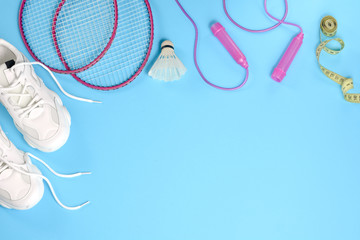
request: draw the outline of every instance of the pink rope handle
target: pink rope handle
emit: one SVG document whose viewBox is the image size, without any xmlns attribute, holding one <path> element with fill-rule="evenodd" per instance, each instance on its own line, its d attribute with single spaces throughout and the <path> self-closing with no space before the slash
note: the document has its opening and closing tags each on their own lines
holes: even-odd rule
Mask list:
<svg viewBox="0 0 360 240">
<path fill-rule="evenodd" d="M 272 79 L 278 82 L 282 82 L 282 81 L 286 75 L 286 73 L 293 61 L 301 46 L 303 42 L 303 36 L 304 38 L 303 29 L 298 25 L 293 23 L 285 22 L 285 20 L 288 14 L 288 4 L 287 0 L 284 0 L 285 4 L 285 11 L 284 15 L 282 19 L 278 19 L 270 14 L 267 8 L 267 0 L 264 0 L 264 8 L 267 15 L 272 19 L 278 22 L 278 23 L 271 27 L 264 29 L 258 30 L 254 30 L 246 28 L 238 24 L 230 15 L 227 10 L 226 4 L 226 0 L 223 0 L 223 7 L 226 15 L 232 23 L 241 29 L 249 32 L 256 33 L 260 33 L 270 31 L 276 28 L 282 24 L 286 24 L 289 25 L 294 26 L 300 29 L 300 33 L 294 38 L 291 43 L 288 47 L 277 66 L 275 68 L 271 76 Z"/>
<path fill-rule="evenodd" d="M 246 31 L 256 33 L 260 33 L 270 31 L 278 27 L 282 24 L 286 24 L 289 25 L 294 26 L 300 29 L 301 32 L 303 32 L 303 29 L 298 25 L 293 23 L 285 22 L 285 20 L 288 14 L 288 4 L 287 0 L 284 0 L 285 4 L 285 11 L 284 15 L 282 19 L 278 19 L 274 17 L 274 16 L 270 14 L 267 8 L 267 0 L 264 0 L 264 8 L 267 15 L 274 20 L 278 22 L 278 23 L 271 27 L 264 29 L 258 30 L 254 30 L 246 28 L 237 23 L 230 15 L 227 9 L 226 2 L 226 0 L 223 0 L 223 7 L 226 15 L 232 23 L 241 29 Z"/>
<path fill-rule="evenodd" d="M 215 88 L 222 90 L 230 91 L 237 90 L 243 87 L 246 83 L 248 79 L 249 74 L 249 70 L 247 68 L 246 71 L 246 75 L 245 79 L 239 86 L 231 88 L 227 88 L 216 85 L 207 80 L 200 69 L 200 68 L 197 61 L 197 56 L 198 36 L 198 29 L 196 24 L 192 18 L 190 16 L 185 10 L 182 6 L 178 0 L 175 0 L 178 5 L 186 17 L 190 20 L 193 25 L 195 29 L 195 33 L 194 60 L 197 70 L 204 81 L 209 85 Z"/>
</svg>

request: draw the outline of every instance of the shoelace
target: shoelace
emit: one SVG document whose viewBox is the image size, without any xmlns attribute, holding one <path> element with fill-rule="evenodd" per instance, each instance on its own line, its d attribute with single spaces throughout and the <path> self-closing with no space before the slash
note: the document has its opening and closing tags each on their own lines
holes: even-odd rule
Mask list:
<svg viewBox="0 0 360 240">
<path fill-rule="evenodd" d="M 34 96 L 30 95 L 32 94 L 26 93 L 26 90 L 29 85 L 25 84 L 23 84 L 24 80 L 24 76 L 21 76 L 9 86 L 5 88 L 3 88 L 3 92 L 6 92 L 7 97 L 18 97 L 17 105 L 20 105 L 21 102 L 24 97 L 30 97 L 33 99 L 24 107 L 17 107 L 16 106 L 15 111 L 20 112 L 19 116 L 20 118 L 25 115 L 29 113 L 34 109 L 43 104 L 43 100 L 36 94 Z M 21 93 L 11 93 L 12 90 L 19 88 L 22 84 L 23 86 Z"/>
<path fill-rule="evenodd" d="M 25 97 L 29 96 L 33 98 L 26 107 L 22 108 L 18 108 L 17 110 L 23 110 L 21 114 L 19 115 L 21 116 L 25 115 L 43 103 L 43 100 L 36 93 L 34 97 L 27 93 L 25 93 L 26 90 L 29 85 L 24 84 L 26 79 L 26 77 L 22 71 L 19 75 L 17 80 L 14 81 L 9 87 L 3 88 L 2 87 L 3 92 L 5 92 L 10 96 L 15 96 L 19 97 L 18 103 L 20 103 L 23 97 Z M 82 98 L 72 95 L 65 91 L 57 79 L 54 75 L 50 70 L 50 69 L 43 64 L 39 62 L 22 62 L 24 63 L 20 63 L 16 64 L 10 68 L 16 75 L 15 70 L 15 69 L 21 66 L 27 66 L 38 65 L 40 66 L 48 72 L 63 94 L 69 97 L 70 98 L 80 101 L 92 103 L 101 103 L 101 102 L 88 99 Z M 21 93 L 8 93 L 12 90 L 21 86 L 22 83 L 24 85 Z"/>
<path fill-rule="evenodd" d="M 90 203 L 89 201 L 86 202 L 80 205 L 74 207 L 70 207 L 65 205 L 61 202 L 57 196 L 53 187 L 49 179 L 44 176 L 40 174 L 32 173 L 30 173 L 20 168 L 25 165 L 21 165 L 9 162 L 4 157 L 0 157 L 0 175 L 5 169 L 10 168 L 24 175 L 38 177 L 44 180 L 48 185 L 55 200 L 59 205 L 65 209 L 70 210 L 77 210 Z M 59 177 L 66 178 L 72 178 L 84 175 L 88 175 L 92 173 L 90 172 L 83 172 L 72 174 L 62 174 L 58 173 L 52 169 L 49 165 L 39 158 L 29 153 L 27 153 L 28 156 L 38 161 L 42 164 L 50 171 L 55 175 Z"/>
</svg>

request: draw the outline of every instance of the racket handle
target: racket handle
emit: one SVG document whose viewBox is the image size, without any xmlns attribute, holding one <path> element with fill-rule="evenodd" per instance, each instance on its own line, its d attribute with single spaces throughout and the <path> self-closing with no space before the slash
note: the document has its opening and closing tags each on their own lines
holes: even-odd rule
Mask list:
<svg viewBox="0 0 360 240">
<path fill-rule="evenodd" d="M 288 70 L 303 43 L 304 34 L 301 32 L 293 39 L 277 66 L 274 70 L 272 74 L 272 79 L 278 82 L 280 82 L 285 78 L 287 70 Z"/>
<path fill-rule="evenodd" d="M 245 56 L 241 51 L 239 48 L 228 34 L 223 26 L 219 23 L 216 23 L 212 25 L 211 30 L 213 33 L 219 40 L 227 50 L 237 63 L 246 69 L 249 67 Z"/>
</svg>

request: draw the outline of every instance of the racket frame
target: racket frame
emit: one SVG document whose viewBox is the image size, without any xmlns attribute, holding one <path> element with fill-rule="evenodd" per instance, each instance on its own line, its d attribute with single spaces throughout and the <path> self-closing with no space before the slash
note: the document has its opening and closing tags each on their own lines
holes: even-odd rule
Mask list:
<svg viewBox="0 0 360 240">
<path fill-rule="evenodd" d="M 146 56 L 142 64 L 136 73 L 130 78 L 126 81 L 122 83 L 117 85 L 104 87 L 92 85 L 86 82 L 80 78 L 75 74 L 71 74 L 71 76 L 75 78 L 77 81 L 86 86 L 93 89 L 100 90 L 108 91 L 111 90 L 115 90 L 124 87 L 130 83 L 137 78 L 140 73 L 142 72 L 145 67 L 150 55 L 152 49 L 154 36 L 154 24 L 152 12 L 150 5 L 148 1 L 149 0 L 143 0 L 146 4 L 149 15 L 149 19 L 151 27 L 150 41 Z"/>
<path fill-rule="evenodd" d="M 118 24 L 118 7 L 117 0 L 113 0 L 115 17 L 113 30 L 109 41 L 103 51 L 99 55 L 99 56 L 90 63 L 85 66 L 78 69 L 71 69 L 65 61 L 61 53 L 57 42 L 56 35 L 56 22 L 59 14 L 63 5 L 65 4 L 66 0 L 62 0 L 59 5 L 57 9 L 54 17 L 52 21 L 52 27 L 51 32 L 56 51 L 58 55 L 66 70 L 61 70 L 53 68 L 49 66 L 45 63 L 40 60 L 32 50 L 26 39 L 23 27 L 23 12 L 26 2 L 31 0 L 22 0 L 19 12 L 19 26 L 21 37 L 28 51 L 35 61 L 40 62 L 47 66 L 50 70 L 57 73 L 68 74 L 73 74 L 81 72 L 86 70 L 97 63 L 106 53 L 110 48 L 112 43 L 115 38 Z"/>
<path fill-rule="evenodd" d="M 124 87 L 130 83 L 137 78 L 140 73 L 142 72 L 145 67 L 151 53 L 152 48 L 153 44 L 154 34 L 154 21 L 152 13 L 151 7 L 148 0 L 144 0 L 145 4 L 146 4 L 149 15 L 150 27 L 151 32 L 150 35 L 150 40 L 146 56 L 142 64 L 135 74 L 127 80 L 118 85 L 103 87 L 90 84 L 81 79 L 75 74 L 81 71 L 75 72 L 73 69 L 71 73 L 70 71 L 71 76 L 75 78 L 77 81 L 86 86 L 93 89 L 106 91 L 109 90 L 113 90 Z M 28 43 L 27 43 L 24 31 L 22 27 L 22 13 L 26 2 L 31 0 L 22 0 L 19 13 L 19 23 L 20 33 L 23 41 L 26 47 L 30 54 L 36 61 L 41 62 L 39 58 L 33 53 Z M 56 69 L 50 67 L 49 69 L 57 73 L 63 73 L 67 74 L 69 71 L 60 70 Z M 117 20 L 114 29 L 112 41 L 115 39 L 117 28 Z M 118 8 L 116 3 L 116 10 L 118 13 Z M 65 68 L 69 65 L 65 62 Z M 116 14 L 116 19 L 118 19 L 118 14 Z M 62 0 L 63 3 L 66 0 Z M 112 46 L 109 46 L 108 50 Z M 114 0 L 115 2 L 118 0 Z M 106 51 L 104 54 L 105 55 Z"/>
</svg>

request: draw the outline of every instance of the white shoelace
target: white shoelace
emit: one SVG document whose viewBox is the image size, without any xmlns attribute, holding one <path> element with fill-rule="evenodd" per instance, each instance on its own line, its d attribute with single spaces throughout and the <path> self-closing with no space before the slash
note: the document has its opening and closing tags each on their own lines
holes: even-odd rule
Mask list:
<svg viewBox="0 0 360 240">
<path fill-rule="evenodd" d="M 38 177 L 44 180 L 48 185 L 55 200 L 59 205 L 65 209 L 70 210 L 77 210 L 90 203 L 89 201 L 86 202 L 80 205 L 74 207 L 70 207 L 65 205 L 59 200 L 51 183 L 49 179 L 44 176 L 40 174 L 32 173 L 30 173 L 21 169 L 21 166 L 24 166 L 18 164 L 12 163 L 1 157 L 0 158 L 0 173 L 6 169 L 10 167 L 12 169 L 22 174 L 29 176 Z M 85 175 L 91 174 L 91 172 L 83 172 L 72 174 L 62 174 L 58 173 L 52 169 L 49 165 L 39 158 L 29 153 L 27 153 L 28 156 L 38 161 L 42 164 L 55 175 L 59 177 L 66 178 L 72 178 L 80 176 Z"/>
<path fill-rule="evenodd" d="M 55 76 L 50 70 L 50 69 L 43 64 L 39 62 L 22 62 L 24 63 L 19 63 L 14 65 L 10 68 L 15 74 L 15 68 L 22 66 L 27 66 L 38 65 L 45 69 L 51 76 L 53 80 L 57 85 L 63 94 L 69 97 L 70 98 L 80 101 L 92 103 L 101 103 L 100 101 L 96 101 L 89 99 L 79 97 L 72 95 L 65 91 Z M 23 108 L 23 114 L 30 112 L 38 106 L 42 104 L 42 99 L 37 95 L 36 94 L 31 102 L 30 101 L 27 107 Z M 14 89 L 19 87 L 20 84 L 23 84 L 26 77 L 23 72 L 21 72 L 20 77 L 16 80 L 8 87 L 3 88 L 5 92 L 8 92 Z M 19 97 L 18 103 L 20 103 L 23 97 L 24 97 L 28 96 L 33 97 L 26 93 L 25 94 L 26 88 L 29 86 L 24 84 L 24 86 L 21 93 L 6 93 L 10 96 L 15 96 Z"/>
</svg>

